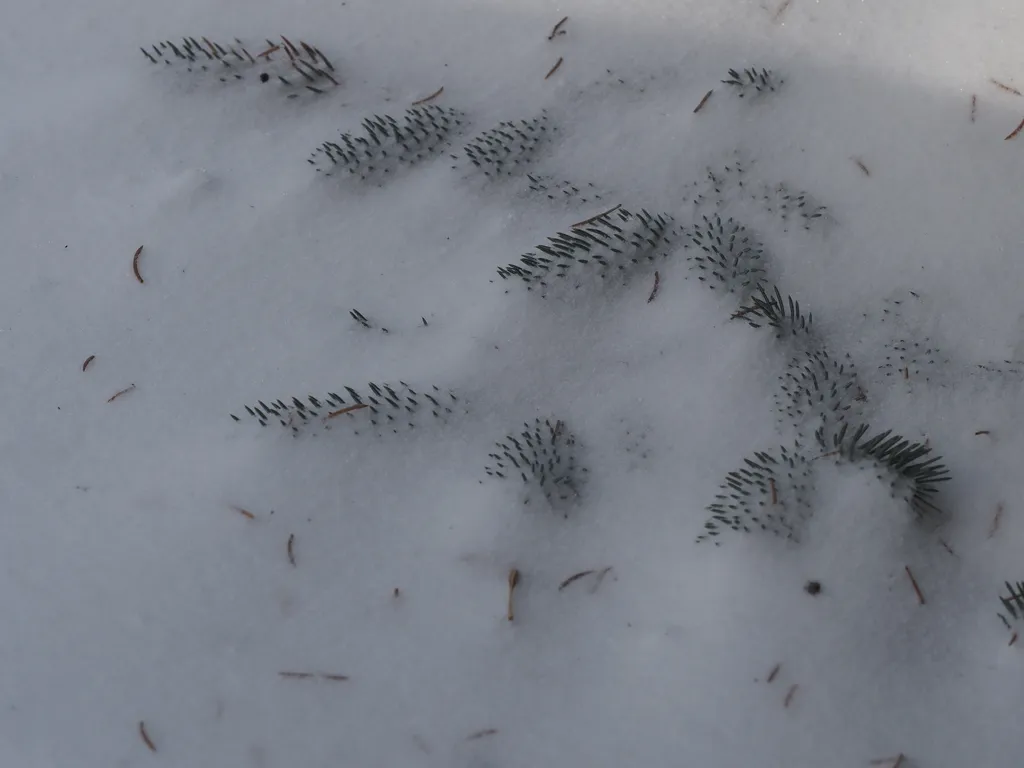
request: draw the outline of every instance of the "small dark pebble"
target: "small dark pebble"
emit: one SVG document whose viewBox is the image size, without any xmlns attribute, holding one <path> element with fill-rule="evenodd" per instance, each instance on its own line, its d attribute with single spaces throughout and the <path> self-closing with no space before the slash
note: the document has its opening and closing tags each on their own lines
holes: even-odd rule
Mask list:
<svg viewBox="0 0 1024 768">
<path fill-rule="evenodd" d="M 261 73 L 260 76 L 260 81 L 265 83 L 269 81 L 269 74 L 267 73 Z"/>
<path fill-rule="evenodd" d="M 807 593 L 812 595 L 816 595 L 820 593 L 822 588 L 820 582 L 816 581 L 808 581 L 805 585 L 804 589 Z"/>
</svg>

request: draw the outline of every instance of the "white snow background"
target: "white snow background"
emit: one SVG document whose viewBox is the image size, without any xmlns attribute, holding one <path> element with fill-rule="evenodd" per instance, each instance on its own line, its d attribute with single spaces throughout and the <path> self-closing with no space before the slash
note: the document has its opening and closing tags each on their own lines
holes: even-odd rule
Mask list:
<svg viewBox="0 0 1024 768">
<path fill-rule="evenodd" d="M 1021 376 L 976 367 L 1024 357 L 1021 184 L 1024 138 L 1004 140 L 1024 115 L 1024 98 L 990 82 L 1024 89 L 1022 10 L 996 0 L 865 2 L 420 2 L 410 0 L 37 3 L 8 4 L 0 32 L 0 384 L 5 413 L 0 460 L 0 759 L 4 766 L 494 766 L 903 766 L 1020 766 L 1024 650 L 998 618 L 1004 582 L 1023 580 Z M 551 236 L 616 204 L 691 220 L 709 168 L 734 164 L 737 151 L 749 169 L 698 210 L 736 217 L 765 244 L 773 281 L 811 312 L 833 357 L 850 353 L 864 379 L 871 425 L 930 443 L 952 472 L 938 499 L 947 517 L 940 527 L 920 525 L 872 474 L 816 458 L 813 515 L 798 545 L 765 533 L 723 533 L 720 546 L 696 542 L 723 477 L 749 455 L 788 443 L 773 400 L 788 357 L 770 335 L 729 317 L 738 305 L 695 281 L 682 249 L 661 263 L 655 300 L 652 268 L 623 287 L 545 299 L 495 271 Z M 371 115 L 394 114 L 444 86 L 431 103 L 464 111 L 467 131 L 446 151 L 379 184 L 317 174 L 305 157 Z M 395 435 L 354 434 L 343 417 L 332 430 L 300 434 L 249 419 L 242 405 L 397 381 L 458 393 L 456 414 Z M 317 45 L 335 64 L 341 87 L 289 100 L 278 83 L 228 82 L 146 61 L 138 47 L 187 35 L 252 42 L 283 35 Z M 589 476 L 567 518 L 484 471 L 495 442 L 537 418 L 564 421 Z M 545 110 L 556 132 L 529 170 L 593 187 L 602 199 L 552 201 L 515 179 L 486 182 L 453 160 L 469 137 L 504 120 L 531 120 Z M 781 183 L 810 193 L 830 214 L 807 231 L 749 195 Z M 942 348 L 930 375 L 884 376 L 885 344 L 899 337 Z M 785 85 L 753 102 L 729 91 L 728 68 L 769 67 Z M 514 621 L 506 619 L 509 569 L 519 570 Z M 891 298 L 905 302 L 888 325 L 877 322 Z"/>
</svg>

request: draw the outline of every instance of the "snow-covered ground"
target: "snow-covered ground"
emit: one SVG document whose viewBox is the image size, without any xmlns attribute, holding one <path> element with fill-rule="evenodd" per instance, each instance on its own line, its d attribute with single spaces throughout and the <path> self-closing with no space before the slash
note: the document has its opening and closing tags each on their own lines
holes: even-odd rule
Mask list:
<svg viewBox="0 0 1024 768">
<path fill-rule="evenodd" d="M 630 2 L 279 2 L 37 2 L 8 7 L 0 34 L 0 255 L 0 346 L 6 423 L 0 451 L 0 763 L 13 766 L 723 766 L 1019 766 L 1024 647 L 998 617 L 1006 581 L 1024 580 L 1022 498 L 1024 334 L 1021 196 L 1024 136 L 1004 141 L 1024 115 L 1023 10 L 995 0 Z M 844 364 L 842 414 L 930 447 L 950 472 L 921 521 L 872 463 L 828 454 L 782 396 L 778 379 L 808 381 L 790 360 L 810 348 Z M 704 287 L 691 237 L 705 216 L 762 245 L 763 284 L 813 314 L 813 331 L 783 341 L 732 316 L 751 300 Z M 670 217 L 656 259 L 598 278 L 594 260 L 533 289 L 497 270 L 615 205 L 591 230 L 638 225 L 622 211 Z M 395 117 L 444 86 L 422 109 L 461 112 L 442 150 L 364 180 L 338 174 L 318 147 L 376 115 Z M 697 544 L 722 481 L 760 451 L 778 457 L 782 446 L 802 457 L 806 483 L 778 475 L 755 496 L 795 539 L 731 531 Z M 463 150 L 500 121 L 525 121 L 541 139 L 506 178 L 483 177 Z M 185 37 L 242 47 L 256 59 L 219 70 L 189 72 L 160 42 Z M 554 445 L 562 463 L 525 485 L 518 475 L 530 442 Z M 769 68 L 775 90 L 738 96 L 727 71 Z M 289 66 L 296 53 L 335 78 Z"/>
</svg>

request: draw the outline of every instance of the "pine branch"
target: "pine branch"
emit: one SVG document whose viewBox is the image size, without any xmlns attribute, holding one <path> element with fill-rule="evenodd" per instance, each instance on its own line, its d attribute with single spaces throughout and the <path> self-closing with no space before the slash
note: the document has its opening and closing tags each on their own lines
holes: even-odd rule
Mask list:
<svg viewBox="0 0 1024 768">
<path fill-rule="evenodd" d="M 307 427 L 321 425 L 328 430 L 342 416 L 355 426 L 368 424 L 380 434 L 385 430 L 395 433 L 404 428 L 414 429 L 428 415 L 443 422 L 453 415 L 453 409 L 459 400 L 454 393 L 432 386 L 429 391 L 418 391 L 401 381 L 396 389 L 387 383 L 377 384 L 371 382 L 368 386 L 369 390 L 361 392 L 351 387 L 344 387 L 349 400 L 333 392 L 319 398 L 309 395 L 304 398 L 291 397 L 289 403 L 283 399 L 267 402 L 259 399 L 255 405 L 244 405 L 245 411 L 263 427 L 275 420 L 297 435 Z M 229 414 L 237 423 L 241 419 L 234 414 Z"/>
<path fill-rule="evenodd" d="M 841 460 L 853 462 L 871 461 L 889 474 L 892 495 L 903 497 L 920 519 L 943 513 L 933 500 L 938 492 L 938 484 L 950 480 L 951 475 L 939 456 L 927 458 L 933 450 L 927 445 L 910 441 L 887 430 L 864 440 L 869 428 L 868 424 L 862 424 L 848 434 L 848 424 L 844 422 L 833 439 L 833 446 Z"/>
<path fill-rule="evenodd" d="M 196 74 L 206 73 L 224 83 L 243 81 L 273 82 L 287 86 L 288 98 L 297 98 L 300 92 L 323 94 L 340 85 L 332 65 L 319 49 L 300 41 L 301 51 L 282 35 L 280 42 L 266 41 L 267 48 L 254 56 L 238 38 L 226 45 L 211 41 L 207 38 L 183 37 L 180 43 L 162 41 L 148 48 L 139 48 L 147 60 L 154 64 L 160 63 Z"/>
<path fill-rule="evenodd" d="M 462 150 L 468 161 L 486 177 L 510 176 L 523 169 L 530 164 L 544 143 L 557 128 L 550 126 L 546 113 L 529 121 L 503 122 L 495 127 L 472 138 Z"/>
<path fill-rule="evenodd" d="M 801 335 L 807 336 L 811 335 L 812 314 L 801 314 L 800 304 L 789 295 L 784 299 L 777 285 L 772 296 L 767 293 L 763 284 L 758 284 L 758 295 L 751 296 L 750 304 L 741 308 L 733 317 L 743 317 L 751 327 L 758 328 L 766 325 L 776 330 L 776 335 L 779 339 Z"/>
<path fill-rule="evenodd" d="M 714 541 L 718 545 L 718 538 L 724 529 L 746 532 L 761 530 L 798 542 L 804 526 L 812 515 L 809 502 L 810 484 L 810 467 L 804 456 L 796 450 L 781 447 L 777 453 L 757 452 L 750 458 L 745 458 L 743 467 L 727 474 L 713 503 L 706 508 L 711 514 L 705 525 L 705 532 L 698 536 L 697 542 Z"/>
<path fill-rule="evenodd" d="M 644 210 L 635 214 L 622 208 L 616 208 L 585 224 L 548 238 L 548 244 L 537 245 L 537 252 L 530 252 L 521 257 L 520 264 L 511 264 L 498 268 L 498 273 L 503 279 L 520 278 L 530 291 L 535 287 L 547 289 L 552 278 L 581 277 L 588 274 L 595 275 L 603 281 L 614 280 L 627 283 L 634 271 L 670 254 L 676 233 L 673 217 L 666 215 L 653 215 Z"/>
<path fill-rule="evenodd" d="M 342 171 L 364 180 L 393 173 L 401 166 L 410 166 L 437 155 L 447 146 L 450 137 L 458 133 L 462 124 L 462 113 L 449 108 L 431 105 L 407 109 L 401 123 L 392 116 L 375 116 L 362 122 L 363 136 L 343 132 L 338 142 L 325 142 L 312 153 L 308 161 L 317 171 L 329 176 L 336 171 Z"/>
<path fill-rule="evenodd" d="M 559 506 L 577 500 L 588 470 L 577 463 L 576 439 L 565 427 L 564 422 L 535 419 L 534 424 L 524 423 L 525 430 L 515 435 L 507 435 L 502 442 L 495 443 L 500 452 L 488 454 L 493 463 L 484 468 L 489 476 L 505 479 L 518 475 L 524 484 L 531 488 L 540 490 L 550 504 Z M 529 491 L 523 503 L 530 504 Z"/>
<path fill-rule="evenodd" d="M 700 251 L 690 257 L 694 267 L 699 271 L 698 279 L 713 289 L 720 288 L 746 296 L 760 288 L 765 279 L 764 256 L 762 247 L 749 235 L 747 229 L 731 218 L 723 222 L 717 214 L 710 218 L 702 215 L 702 222 L 689 232 L 690 242 Z"/>
<path fill-rule="evenodd" d="M 786 372 L 780 379 L 780 386 L 775 398 L 777 407 L 802 434 L 803 425 L 809 424 L 813 427 L 816 440 L 823 449 L 829 447 L 842 424 L 847 422 L 851 411 L 856 411 L 859 388 L 857 374 L 849 355 L 841 362 L 831 358 L 825 348 L 801 353 L 791 359 Z"/>
</svg>

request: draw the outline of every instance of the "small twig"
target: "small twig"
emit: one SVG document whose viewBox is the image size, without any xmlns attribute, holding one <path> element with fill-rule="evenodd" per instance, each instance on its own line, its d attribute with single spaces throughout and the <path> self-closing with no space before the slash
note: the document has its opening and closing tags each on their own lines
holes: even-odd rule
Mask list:
<svg viewBox="0 0 1024 768">
<path fill-rule="evenodd" d="M 989 539 L 993 538 L 999 528 L 1004 509 L 1004 505 L 1001 501 L 997 506 L 995 514 L 991 524 L 988 536 Z"/>
<path fill-rule="evenodd" d="M 287 551 L 288 559 L 290 563 L 293 567 L 296 566 L 296 560 L 294 550 L 295 534 L 290 534 L 287 543 Z"/>
<path fill-rule="evenodd" d="M 782 663 L 777 663 L 770 672 L 767 678 L 766 682 L 770 684 L 774 681 L 778 674 L 781 669 Z"/>
<path fill-rule="evenodd" d="M 705 105 L 713 94 L 713 88 L 705 94 L 696 107 L 693 111 L 695 113 L 699 112 Z"/>
<path fill-rule="evenodd" d="M 257 54 L 257 58 L 262 58 L 267 57 L 269 61 L 270 54 L 281 49 L 279 45 L 273 45 L 263 52 L 259 54 Z"/>
<path fill-rule="evenodd" d="M 442 94 L 444 90 L 444 86 L 441 86 L 439 89 L 428 96 L 418 100 L 412 102 L 412 105 L 415 106 L 427 103 L 431 101 L 436 98 Z"/>
<path fill-rule="evenodd" d="M 558 591 L 562 591 L 567 587 L 576 581 L 589 575 L 595 573 L 594 569 L 588 569 L 572 575 L 563 581 L 558 587 Z"/>
<path fill-rule="evenodd" d="M 1011 637 L 1010 642 L 1009 640 L 1008 646 L 1012 646 L 1017 642 L 1018 638 L 1018 633 L 1014 632 Z"/>
<path fill-rule="evenodd" d="M 1021 91 L 1011 86 L 1005 84 L 990 77 L 989 81 L 1000 89 L 1006 92 L 1011 93 L 1018 96 L 1022 96 Z"/>
<path fill-rule="evenodd" d="M 772 505 L 778 505 L 778 499 L 777 490 L 774 478 L 769 478 L 769 482 L 771 493 L 771 501 Z"/>
<path fill-rule="evenodd" d="M 553 28 L 547 39 L 552 41 L 558 34 L 565 34 L 565 31 L 560 31 L 562 26 L 569 20 L 569 16 L 565 16 L 559 21 L 557 23 Z"/>
<path fill-rule="evenodd" d="M 471 741 L 480 739 L 489 736 L 497 734 L 498 730 L 494 728 L 487 728 L 470 734 L 466 739 L 466 741 Z"/>
<path fill-rule="evenodd" d="M 139 733 L 142 740 L 151 752 L 157 752 L 156 746 L 147 733 L 144 722 L 140 720 L 138 726 Z"/>
<path fill-rule="evenodd" d="M 990 430 L 979 430 L 974 433 L 976 437 L 977 436 L 986 435 L 991 435 Z"/>
<path fill-rule="evenodd" d="M 799 687 L 799 684 L 793 684 L 788 691 L 784 699 L 784 707 L 788 708 L 792 701 L 795 694 Z"/>
<path fill-rule="evenodd" d="M 658 292 L 659 287 L 660 283 L 660 275 L 658 271 L 655 271 L 654 284 L 651 292 L 647 300 L 647 303 L 651 303 L 655 298 Z"/>
<path fill-rule="evenodd" d="M 95 358 L 95 355 L 90 355 L 84 362 L 82 365 L 82 371 L 84 372 L 92 362 Z"/>
<path fill-rule="evenodd" d="M 347 675 L 324 673 L 320 673 L 320 677 L 327 680 L 332 681 L 347 681 L 350 679 Z"/>
<path fill-rule="evenodd" d="M 288 671 L 281 671 L 278 676 L 289 679 L 311 679 L 317 677 L 327 680 L 334 681 L 346 681 L 350 679 L 346 675 L 323 673 L 302 672 Z"/>
<path fill-rule="evenodd" d="M 792 0 L 783 0 L 782 4 L 779 7 L 773 16 L 772 21 L 777 22 L 782 15 L 787 9 L 791 5 Z"/>
<path fill-rule="evenodd" d="M 972 94 L 971 99 L 971 107 L 970 118 L 971 124 L 975 122 L 977 99 L 976 95 Z"/>
<path fill-rule="evenodd" d="M 247 518 L 251 520 L 255 520 L 256 516 L 249 511 L 243 508 L 233 505 L 230 507 L 235 511 Z"/>
<path fill-rule="evenodd" d="M 563 62 L 563 57 L 559 57 L 559 58 L 553 67 L 547 73 L 544 78 L 546 80 L 550 78 L 559 68 Z"/>
<path fill-rule="evenodd" d="M 107 401 L 108 403 L 112 402 L 116 399 L 125 394 L 135 389 L 136 385 L 134 383 L 129 386 L 119 391 L 110 397 Z"/>
<path fill-rule="evenodd" d="M 905 570 L 910 580 L 917 597 L 920 605 L 925 605 L 926 602 L 922 592 L 918 584 L 909 567 L 905 565 Z"/>
<path fill-rule="evenodd" d="M 903 375 L 905 380 L 909 380 L 909 366 L 905 366 L 904 370 L 903 371 Z"/>
<path fill-rule="evenodd" d="M 313 673 L 296 672 L 288 671 L 279 672 L 279 676 L 284 678 L 295 679 L 306 679 L 314 677 Z"/>
<path fill-rule="evenodd" d="M 516 568 L 512 568 L 508 575 L 508 591 L 507 614 L 507 619 L 510 623 L 514 620 L 513 601 L 513 593 L 519 582 L 520 574 Z"/>
<path fill-rule="evenodd" d="M 572 225 L 571 226 L 572 229 L 576 229 L 598 220 L 608 215 L 621 208 L 621 204 L 619 204 L 597 215 Z"/>
<path fill-rule="evenodd" d="M 133 271 L 136 278 L 140 284 L 145 284 L 139 270 L 139 259 L 144 246 L 140 245 L 134 254 L 133 261 Z"/>
<path fill-rule="evenodd" d="M 859 158 L 853 157 L 855 158 L 851 158 L 864 174 L 869 177 L 871 175 L 869 170 L 863 161 Z"/>
<path fill-rule="evenodd" d="M 1004 140 L 1011 140 L 1017 137 L 1021 132 L 1024 128 L 1024 119 L 1017 125 L 1017 126 L 1010 134 L 1006 136 Z"/>
<path fill-rule="evenodd" d="M 324 418 L 325 421 L 344 414 L 370 407 L 366 404 L 359 404 L 350 406 L 328 413 Z"/>
</svg>

